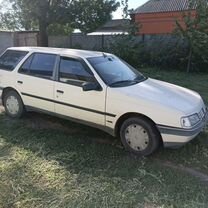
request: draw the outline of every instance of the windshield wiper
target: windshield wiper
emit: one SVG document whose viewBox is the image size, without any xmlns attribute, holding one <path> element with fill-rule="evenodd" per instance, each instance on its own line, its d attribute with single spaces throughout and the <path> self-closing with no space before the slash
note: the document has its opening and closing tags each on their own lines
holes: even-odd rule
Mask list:
<svg viewBox="0 0 208 208">
<path fill-rule="evenodd" d="M 118 81 L 113 83 L 108 86 L 112 87 L 119 86 L 125 84 L 131 85 L 139 83 L 138 82 L 138 80 L 121 80 L 123 81 Z"/>
</svg>

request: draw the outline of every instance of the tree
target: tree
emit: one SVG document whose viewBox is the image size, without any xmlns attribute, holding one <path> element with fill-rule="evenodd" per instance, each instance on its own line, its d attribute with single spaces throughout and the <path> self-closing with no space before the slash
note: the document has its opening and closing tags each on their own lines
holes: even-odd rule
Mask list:
<svg viewBox="0 0 208 208">
<path fill-rule="evenodd" d="M 129 14 L 129 0 L 121 0 L 121 4 L 123 8 L 123 14 L 122 15 L 123 19 L 124 19 L 128 18 Z"/>
<path fill-rule="evenodd" d="M 32 0 L 9 0 L 12 5 L 13 12 L 12 13 L 17 20 L 20 25 L 20 28 L 25 29 L 31 29 L 38 28 L 40 32 L 40 46 L 48 46 L 48 28 L 52 25 L 67 25 L 68 28 L 74 28 L 81 29 L 81 31 L 86 32 L 90 31 L 94 29 L 102 24 L 111 18 L 111 13 L 116 10 L 119 5 L 115 0 L 91 0 L 90 2 L 87 0 Z"/>
<path fill-rule="evenodd" d="M 190 11 L 184 13 L 182 21 L 176 21 L 177 29 L 176 31 L 178 35 L 179 35 L 187 41 L 189 49 L 188 57 L 187 72 L 190 72 L 193 62 L 194 59 L 205 63 L 208 63 L 208 29 L 207 25 L 208 19 L 208 1 L 206 0 L 190 0 Z M 192 12 L 196 7 L 196 13 Z"/>
<path fill-rule="evenodd" d="M 111 13 L 117 9 L 120 4 L 114 0 L 90 0 L 92 1 L 86 0 L 78 0 L 74 5 L 74 10 L 73 12 L 75 17 L 74 28 L 80 29 L 82 32 L 87 33 L 91 32 L 98 28 L 98 27 L 102 25 L 112 18 Z"/>
<path fill-rule="evenodd" d="M 48 28 L 47 30 L 48 34 L 48 35 L 52 35 L 56 36 L 60 35 L 67 36 L 73 32 L 74 30 L 71 26 L 70 24 L 62 24 L 54 23 L 56 24 L 51 24 Z"/>
</svg>

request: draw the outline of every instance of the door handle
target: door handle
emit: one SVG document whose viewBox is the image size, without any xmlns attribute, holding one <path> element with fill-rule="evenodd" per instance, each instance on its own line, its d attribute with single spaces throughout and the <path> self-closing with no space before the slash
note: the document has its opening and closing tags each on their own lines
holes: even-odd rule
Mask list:
<svg viewBox="0 0 208 208">
<path fill-rule="evenodd" d="M 64 91 L 58 90 L 57 89 L 57 93 L 62 94 L 64 94 Z"/>
<path fill-rule="evenodd" d="M 23 84 L 23 81 L 17 81 L 18 84 Z"/>
</svg>

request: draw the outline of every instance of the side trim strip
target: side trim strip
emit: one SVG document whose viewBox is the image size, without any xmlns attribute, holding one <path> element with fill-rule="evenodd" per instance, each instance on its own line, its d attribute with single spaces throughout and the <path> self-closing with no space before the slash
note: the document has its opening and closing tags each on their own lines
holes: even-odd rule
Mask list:
<svg viewBox="0 0 208 208">
<path fill-rule="evenodd" d="M 203 127 L 204 129 L 205 123 L 203 122 L 201 122 L 199 126 L 195 128 L 191 129 L 187 130 L 189 129 L 175 128 L 177 127 L 170 127 L 162 125 L 157 125 L 158 128 L 161 134 L 175 135 L 178 136 L 185 136 L 189 137 L 199 134 L 201 131 L 202 133 Z"/>
<path fill-rule="evenodd" d="M 67 106 L 73 108 L 79 109 L 84 111 L 88 111 L 94 113 L 100 114 L 101 115 L 105 115 L 111 117 L 116 117 L 116 115 L 112 114 L 99 111 L 97 111 L 95 110 L 82 107 L 70 104 L 57 101 L 51 99 L 43 98 L 38 96 L 32 95 L 25 93 L 20 93 L 24 96 L 30 97 L 43 100 L 50 102 L 51 102 L 62 105 Z"/>
<path fill-rule="evenodd" d="M 187 130 L 188 132 L 188 129 L 184 129 L 182 128 L 169 126 L 158 124 L 157 125 L 158 127 L 164 129 L 162 128 L 167 129 L 180 130 Z"/>
</svg>

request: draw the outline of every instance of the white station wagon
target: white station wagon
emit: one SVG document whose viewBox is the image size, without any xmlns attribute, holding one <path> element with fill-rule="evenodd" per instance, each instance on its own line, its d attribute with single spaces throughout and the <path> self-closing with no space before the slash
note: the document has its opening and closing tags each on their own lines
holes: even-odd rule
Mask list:
<svg viewBox="0 0 208 208">
<path fill-rule="evenodd" d="M 200 95 L 190 90 L 164 82 L 145 77 L 132 67 L 114 55 L 100 52 L 95 52 L 78 50 L 50 48 L 26 47 L 8 48 L 0 58 L 0 95 L 7 115 L 13 118 L 20 118 L 25 111 L 36 111 L 51 114 L 99 128 L 114 136 L 118 136 L 127 150 L 141 156 L 146 156 L 151 154 L 162 144 L 166 147 L 177 147 L 185 144 L 197 136 L 204 128 L 207 122 L 207 109 Z"/>
</svg>

